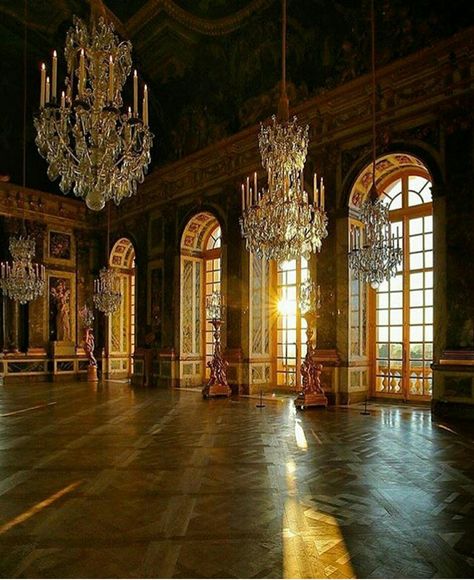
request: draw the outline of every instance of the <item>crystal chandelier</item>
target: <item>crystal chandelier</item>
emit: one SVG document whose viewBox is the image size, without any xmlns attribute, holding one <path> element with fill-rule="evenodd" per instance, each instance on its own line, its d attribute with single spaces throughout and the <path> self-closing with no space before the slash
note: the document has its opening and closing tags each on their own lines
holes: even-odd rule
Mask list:
<svg viewBox="0 0 474 580">
<path fill-rule="evenodd" d="M 389 219 L 389 210 L 382 202 L 381 198 L 373 194 L 373 189 L 362 205 L 360 213 L 360 218 L 363 225 L 363 229 L 356 228 L 351 230 L 350 242 L 351 250 L 349 254 L 349 265 L 352 271 L 363 281 L 370 284 L 373 288 L 377 288 L 383 282 L 395 276 L 402 259 L 402 252 L 399 242 L 399 237 L 391 233 L 391 227 Z"/>
<path fill-rule="evenodd" d="M 17 301 L 21 304 L 25 304 L 42 295 L 45 289 L 45 270 L 44 266 L 31 262 L 35 252 L 35 240 L 29 236 L 20 236 L 18 237 L 11 237 L 9 241 L 9 249 L 13 258 L 12 265 L 7 262 L 2 262 L 0 268 L 0 285 L 4 293 L 13 300 Z"/>
<path fill-rule="evenodd" d="M 267 175 L 267 187 L 258 190 L 256 172 L 252 185 L 249 179 L 242 186 L 242 216 L 240 220 L 242 235 L 246 241 L 246 249 L 260 258 L 281 261 L 290 260 L 302 255 L 306 257 L 320 250 L 322 241 L 327 235 L 327 216 L 324 210 L 324 183 L 314 175 L 314 186 L 312 200 L 305 190 L 304 181 L 304 167 L 306 160 L 308 144 L 308 127 L 299 125 L 296 117 L 289 121 L 288 100 L 286 89 L 286 0 L 283 0 L 282 37 L 282 79 L 278 118 L 273 115 L 271 124 L 267 126 L 262 125 L 259 137 L 259 146 L 262 163 Z"/>
<path fill-rule="evenodd" d="M 376 114 L 375 109 L 376 89 L 375 66 L 375 25 L 374 0 L 372 0 L 371 5 L 372 87 L 372 186 L 360 209 L 360 220 L 362 224 L 362 231 L 358 228 L 351 229 L 350 239 L 349 266 L 354 273 L 361 280 L 369 284 L 375 289 L 383 282 L 394 276 L 402 260 L 402 250 L 399 243 L 399 237 L 392 236 L 388 207 L 384 205 L 376 187 Z"/>
<path fill-rule="evenodd" d="M 107 316 L 109 316 L 118 310 L 122 300 L 122 297 L 119 286 L 120 280 L 113 269 L 104 267 L 100 270 L 98 279 L 94 280 L 94 290 L 93 301 L 96 308 L 101 311 Z"/>
<path fill-rule="evenodd" d="M 9 240 L 9 249 L 13 259 L 12 263 L 4 262 L 0 263 L 0 288 L 9 298 L 22 304 L 29 302 L 44 294 L 45 288 L 45 266 L 32 262 L 35 252 L 35 240 L 26 234 L 26 227 L 23 219 L 23 229 L 26 235 L 12 236 Z M 23 187 L 26 187 L 26 114 L 27 92 L 27 4 L 25 0 L 24 7 L 24 26 L 23 79 L 23 140 L 22 163 L 22 179 Z"/>
<path fill-rule="evenodd" d="M 58 99 L 57 86 L 57 53 L 53 53 L 51 78 L 46 76 L 46 68 L 43 63 L 41 72 L 40 110 L 34 121 L 37 132 L 36 142 L 39 152 L 48 162 L 48 177 L 52 181 L 60 177 L 60 190 L 65 194 L 72 190 L 75 195 L 85 199 L 86 204 L 91 210 L 100 211 L 111 198 L 118 205 L 122 199 L 137 193 L 137 183 L 142 183 L 148 168 L 153 137 L 148 125 L 148 89 L 144 86 L 141 117 L 138 106 L 138 78 L 136 69 L 133 76 L 133 112 L 130 106 L 125 114 L 120 110 L 123 104 L 121 92 L 125 82 L 131 71 L 131 42 L 121 42 L 115 34 L 113 25 L 105 22 L 102 16 L 92 23 L 90 30 L 82 20 L 74 16 L 74 25 L 67 34 L 64 54 L 67 66 L 65 89 Z"/>
<path fill-rule="evenodd" d="M 117 311 L 122 301 L 122 295 L 120 291 L 120 280 L 113 268 L 107 267 L 103 267 L 99 273 L 99 278 L 94 280 L 94 287 L 93 302 L 96 308 L 101 311 L 107 316 L 109 316 Z M 107 259 L 109 259 L 110 251 L 109 252 L 110 228 L 110 206 L 109 204 L 107 218 Z"/>
</svg>

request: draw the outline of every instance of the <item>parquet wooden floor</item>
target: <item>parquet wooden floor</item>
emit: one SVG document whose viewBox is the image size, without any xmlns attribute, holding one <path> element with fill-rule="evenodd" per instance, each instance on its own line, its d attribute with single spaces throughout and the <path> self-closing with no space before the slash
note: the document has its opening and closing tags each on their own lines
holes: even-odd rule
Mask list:
<svg viewBox="0 0 474 580">
<path fill-rule="evenodd" d="M 297 413 L 290 399 L 267 401 L 261 410 L 253 399 L 203 401 L 199 392 L 133 389 L 124 384 L 110 383 L 96 387 L 78 383 L 4 386 L 0 394 L 0 576 L 18 578 L 100 577 L 239 578 L 438 578 L 472 578 L 474 571 L 474 442 L 432 423 L 429 410 L 378 405 L 369 416 L 360 415 L 360 409 L 311 409 Z M 45 406 L 18 414 L 8 414 L 39 405 Z"/>
</svg>

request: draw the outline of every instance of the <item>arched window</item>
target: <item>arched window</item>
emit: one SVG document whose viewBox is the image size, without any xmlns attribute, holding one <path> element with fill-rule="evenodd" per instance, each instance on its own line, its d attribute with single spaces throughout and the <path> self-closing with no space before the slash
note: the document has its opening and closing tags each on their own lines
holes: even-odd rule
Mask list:
<svg viewBox="0 0 474 580">
<path fill-rule="evenodd" d="M 377 187 L 390 211 L 392 231 L 399 238 L 403 253 L 403 260 L 396 276 L 380 285 L 376 291 L 369 290 L 371 330 L 370 336 L 371 392 L 377 396 L 427 400 L 431 397 L 433 344 L 433 228 L 431 190 L 431 178 L 427 169 L 419 159 L 407 154 L 391 154 L 377 160 L 376 169 Z M 365 303 L 367 288 L 360 288 L 351 275 L 351 294 L 351 354 L 356 352 L 363 357 L 360 337 L 366 337 L 361 305 Z M 371 182 L 371 168 L 367 167 L 358 178 L 351 196 L 351 204 L 355 211 L 366 194 Z M 355 218 L 351 227 L 361 227 Z"/>
<path fill-rule="evenodd" d="M 209 371 L 206 364 L 212 355 L 213 341 L 211 324 L 205 319 L 205 309 L 206 297 L 214 291 L 221 291 L 221 226 L 215 217 L 208 212 L 200 212 L 191 218 L 185 228 L 181 240 L 181 263 L 180 276 L 181 280 L 180 307 L 180 363 L 179 372 L 180 380 L 183 385 L 201 385 L 208 375 Z"/>
<path fill-rule="evenodd" d="M 131 241 L 126 238 L 121 238 L 114 245 L 110 254 L 110 266 L 117 270 L 122 296 L 122 300 L 119 309 L 108 318 L 107 340 L 108 344 L 108 376 L 123 377 L 129 377 L 133 372 L 133 355 L 135 348 L 135 319 L 136 315 L 135 298 L 135 250 Z"/>
</svg>

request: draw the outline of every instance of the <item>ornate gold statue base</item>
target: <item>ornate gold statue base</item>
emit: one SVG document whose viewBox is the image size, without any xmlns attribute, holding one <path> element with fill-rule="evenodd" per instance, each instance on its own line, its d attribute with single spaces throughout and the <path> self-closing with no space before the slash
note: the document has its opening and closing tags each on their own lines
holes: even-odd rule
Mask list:
<svg viewBox="0 0 474 580">
<path fill-rule="evenodd" d="M 301 366 L 303 389 L 298 395 L 294 402 L 296 407 L 302 409 L 313 406 L 322 406 L 327 407 L 328 401 L 320 382 L 320 376 L 323 368 L 321 364 L 315 362 L 315 350 L 312 346 L 308 345 L 307 354 Z"/>
<path fill-rule="evenodd" d="M 97 366 L 90 365 L 87 369 L 87 382 L 98 382 L 97 370 Z"/>
<path fill-rule="evenodd" d="M 294 402 L 295 406 L 301 409 L 312 406 L 322 406 L 327 407 L 328 403 L 327 397 L 323 394 L 319 393 L 308 393 L 300 392 Z"/>
<path fill-rule="evenodd" d="M 230 397 L 232 393 L 231 389 L 228 385 L 218 384 L 214 384 L 212 385 L 206 385 L 202 390 L 202 394 L 204 398 L 217 397 Z"/>
</svg>

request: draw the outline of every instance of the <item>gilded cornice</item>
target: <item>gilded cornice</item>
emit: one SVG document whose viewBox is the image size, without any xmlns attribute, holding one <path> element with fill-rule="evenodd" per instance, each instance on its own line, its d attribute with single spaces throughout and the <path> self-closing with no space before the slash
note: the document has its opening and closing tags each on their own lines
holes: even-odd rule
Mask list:
<svg viewBox="0 0 474 580">
<path fill-rule="evenodd" d="M 0 182 L 0 214 L 10 217 L 23 218 L 36 222 L 42 222 L 54 225 L 81 228 L 92 228 L 97 222 L 88 219 L 86 207 L 83 201 L 60 195 L 56 195 L 32 189 L 26 188 L 10 183 Z"/>
<path fill-rule="evenodd" d="M 204 35 L 213 36 L 219 36 L 228 34 L 239 28 L 240 25 L 254 13 L 263 9 L 275 0 L 251 0 L 248 5 L 235 13 L 226 17 L 215 19 L 209 19 L 196 16 L 179 6 L 171 0 L 149 0 L 139 11 L 126 22 L 126 27 L 131 35 L 135 36 L 139 31 L 161 12 L 165 13 L 180 24 L 193 31 Z"/>
<path fill-rule="evenodd" d="M 443 108 L 463 97 L 471 99 L 474 87 L 474 29 L 470 28 L 434 46 L 388 65 L 377 72 L 380 99 L 377 122 L 383 124 L 401 123 L 416 126 L 421 118 L 434 117 L 439 118 Z M 154 171 L 146 179 L 137 196 L 125 201 L 118 210 L 115 219 L 122 221 L 125 217 L 151 210 L 163 203 L 198 195 L 205 195 L 207 190 L 230 186 L 237 196 L 237 185 L 244 176 L 255 170 L 260 171 L 257 144 L 258 127 L 254 126 L 182 159 Z M 369 136 L 371 119 L 370 76 L 365 75 L 335 89 L 322 93 L 293 109 L 291 114 L 297 114 L 301 122 L 310 123 L 310 152 L 319 154 L 323 150 L 336 144 L 340 147 Z"/>
</svg>

